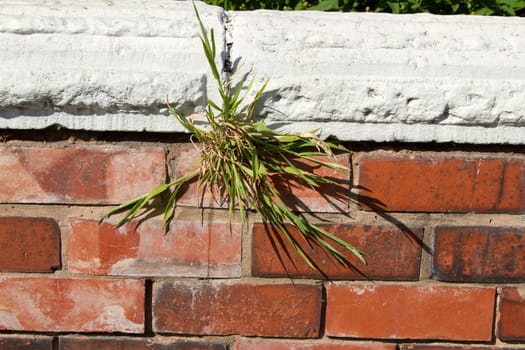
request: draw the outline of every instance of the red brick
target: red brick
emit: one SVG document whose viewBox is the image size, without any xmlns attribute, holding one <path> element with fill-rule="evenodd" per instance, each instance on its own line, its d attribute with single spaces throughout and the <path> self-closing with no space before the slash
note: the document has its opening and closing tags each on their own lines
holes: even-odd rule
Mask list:
<svg viewBox="0 0 525 350">
<path fill-rule="evenodd" d="M 525 282 L 525 228 L 487 227 L 437 227 L 434 231 L 434 246 L 433 273 L 436 279 L 448 281 L 481 282 Z"/>
<path fill-rule="evenodd" d="M 75 336 L 70 336 L 66 337 L 61 337 L 59 341 L 59 350 L 90 350 L 94 349 L 101 350 L 186 350 L 227 350 L 227 346 L 224 344 L 201 341 L 183 340 L 177 339 L 177 340 L 157 338 L 143 338 L 139 339 L 135 338 L 117 337 L 97 337 Z"/>
<path fill-rule="evenodd" d="M 31 277 L 4 277 L 0 281 L 0 330 L 21 331 L 66 332 L 113 332 L 140 333 L 144 331 L 144 297 L 145 289 L 143 281 L 135 280 L 116 280 Z"/>
<path fill-rule="evenodd" d="M 498 158 L 473 158 L 473 156 L 446 156 L 418 154 L 398 154 L 388 153 L 379 155 L 365 155 L 359 158 L 359 199 L 364 208 L 374 207 L 389 211 L 444 212 L 523 212 L 525 208 L 525 161 L 521 158 L 502 157 Z"/>
<path fill-rule="evenodd" d="M 52 337 L 34 336 L 0 336 L 0 349 L 5 350 L 52 350 Z"/>
<path fill-rule="evenodd" d="M 328 342 L 324 341 L 308 342 L 288 341 L 284 342 L 280 341 L 272 341 L 264 340 L 260 341 L 252 340 L 243 340 L 237 342 L 235 350 L 299 350 L 303 349 L 308 350 L 396 350 L 396 346 L 393 344 L 374 344 L 342 343 Z"/>
<path fill-rule="evenodd" d="M 0 217 L 0 271 L 9 272 L 49 272 L 60 268 L 61 263 L 60 238 L 60 230 L 58 225 L 53 219 L 49 218 L 17 217 Z"/>
<path fill-rule="evenodd" d="M 422 232 L 420 228 L 405 232 L 394 226 L 378 226 L 333 224 L 320 226 L 366 253 L 366 265 L 357 259 L 352 253 L 341 246 L 334 244 L 344 255 L 350 266 L 345 267 L 332 258 L 326 250 L 316 245 L 307 244 L 301 237 L 297 230 L 290 227 L 292 235 L 310 258 L 329 279 L 373 279 L 396 280 L 417 280 L 419 276 L 419 270 L 421 254 L 421 245 L 417 242 L 421 240 Z M 255 224 L 253 229 L 252 264 L 252 275 L 266 277 L 307 277 L 318 278 L 323 277 L 319 272 L 311 269 L 297 253 L 284 236 L 277 231 L 263 224 Z"/>
<path fill-rule="evenodd" d="M 286 180 L 280 177 L 275 177 L 273 181 L 278 192 L 288 206 L 298 211 L 329 212 L 347 212 L 350 198 L 350 176 L 349 172 L 320 167 L 312 163 L 296 162 L 296 166 L 315 174 L 333 180 L 336 184 L 322 184 L 318 189 L 314 189 L 301 183 Z M 194 181 L 188 187 L 177 203 L 186 206 L 222 207 L 227 207 L 228 203 L 220 200 L 219 196 L 213 196 L 211 190 L 204 191 L 204 195 L 198 190 L 198 182 Z M 180 148 L 173 152 L 173 165 L 175 176 L 181 176 L 196 168 L 195 160 L 199 159 L 199 153 L 195 148 L 188 146 Z M 324 161 L 337 163 L 350 170 L 350 155 L 338 155 L 336 159 L 328 158 L 320 158 Z"/>
<path fill-rule="evenodd" d="M 9 203 L 88 203 L 92 204 L 119 203 L 130 199 L 146 192 L 165 181 L 165 157 L 163 149 L 139 149 L 119 148 L 103 146 L 84 146 L 82 147 L 54 148 L 38 147 L 6 147 L 0 149 L 0 163 L 3 167 L 0 171 L 0 202 Z"/>
<path fill-rule="evenodd" d="M 263 284 L 236 282 L 214 281 L 171 282 L 167 281 L 154 283 L 153 292 L 153 330 L 162 333 L 205 335 L 225 335 L 236 334 L 248 336 L 259 336 L 309 338 L 319 336 L 322 294 L 320 285 L 292 284 Z"/>
<path fill-rule="evenodd" d="M 525 340 L 525 288 L 512 288 L 503 288 L 500 294 L 498 310 L 497 333 L 499 338 L 505 341 L 521 341 Z"/>
<path fill-rule="evenodd" d="M 89 274 L 110 275 L 154 276 L 221 277 L 239 277 L 241 273 L 241 224 L 233 224 L 231 232 L 229 223 L 192 221 L 172 221 L 169 232 L 164 233 L 160 221 L 148 220 L 141 223 L 137 226 L 136 222 L 118 228 L 107 222 L 100 224 L 94 220 L 70 219 L 68 237 L 68 267 L 70 271 Z"/>
<path fill-rule="evenodd" d="M 415 344 L 400 345 L 400 350 L 506 350 L 517 349 L 512 347 L 488 346 L 479 346 L 466 344 L 462 345 L 437 345 Z"/>
<path fill-rule="evenodd" d="M 495 295 L 495 290 L 491 288 L 483 288 L 448 286 L 413 286 L 368 284 L 364 285 L 356 285 L 333 283 L 327 286 L 326 334 L 330 336 L 341 337 L 387 339 L 405 339 L 475 341 L 488 341 L 492 339 L 492 331 Z"/>
</svg>

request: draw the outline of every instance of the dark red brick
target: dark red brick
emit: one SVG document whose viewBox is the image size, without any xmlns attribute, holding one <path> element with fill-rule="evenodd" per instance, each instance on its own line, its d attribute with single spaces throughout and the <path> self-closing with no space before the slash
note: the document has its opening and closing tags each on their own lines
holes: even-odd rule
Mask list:
<svg viewBox="0 0 525 350">
<path fill-rule="evenodd" d="M 306 343 L 303 341 L 301 342 L 288 340 L 284 342 L 283 341 L 253 340 L 244 340 L 237 342 L 235 350 L 298 350 L 302 349 L 309 350 L 396 350 L 396 346 L 393 344 L 367 344 L 345 343 L 338 343 L 322 341 L 310 342 Z"/>
<path fill-rule="evenodd" d="M 525 228 L 489 227 L 442 227 L 434 228 L 434 247 L 433 270 L 434 277 L 440 280 L 467 282 L 525 282 Z"/>
<path fill-rule="evenodd" d="M 0 148 L 0 158 L 2 165 L 0 172 L 0 202 L 7 203 L 76 203 L 107 204 L 120 203 L 147 192 L 165 181 L 165 155 L 163 149 L 136 149 L 101 146 L 74 146 L 66 148 L 34 147 L 8 147 Z"/>
<path fill-rule="evenodd" d="M 415 344 L 404 344 L 400 346 L 400 350 L 506 350 L 517 349 L 512 347 L 496 346 L 480 346 L 467 344 L 461 345 L 437 345 Z"/>
<path fill-rule="evenodd" d="M 411 286 L 405 285 L 388 285 L 370 284 L 360 285 L 341 283 L 327 284 L 326 334 L 335 337 L 386 339 L 411 339 L 461 341 L 488 341 L 492 339 L 495 293 L 494 288 L 420 285 Z"/>
<path fill-rule="evenodd" d="M 348 268 L 342 265 L 332 257 L 326 250 L 315 244 L 309 244 L 302 238 L 297 230 L 290 227 L 292 235 L 310 258 L 329 279 L 371 279 L 394 280 L 418 280 L 419 274 L 422 228 L 403 230 L 394 226 L 345 225 L 341 224 L 321 225 L 322 228 L 351 244 L 364 252 L 367 264 L 364 264 L 345 248 L 337 243 L 333 243 L 343 254 L 348 263 Z M 252 275 L 263 277 L 285 277 L 318 278 L 323 277 L 320 272 L 310 268 L 294 249 L 284 235 L 268 226 L 263 224 L 255 224 L 253 228 L 252 257 Z"/>
<path fill-rule="evenodd" d="M 214 281 L 166 281 L 154 283 L 153 292 L 153 330 L 162 333 L 205 335 L 225 335 L 236 334 L 248 336 L 258 336 L 308 338 L 319 337 L 322 295 L 320 285 L 292 284 L 262 284 L 231 281 Z"/>
<path fill-rule="evenodd" d="M 0 271 L 9 272 L 50 272 L 61 267 L 60 229 L 56 221 L 50 218 L 16 217 L 0 217 Z"/>
<path fill-rule="evenodd" d="M 373 155 L 364 155 L 359 158 L 359 199 L 364 209 L 379 209 L 389 211 L 436 212 L 493 212 L 497 213 L 514 212 L 523 212 L 525 208 L 525 160 L 521 158 L 503 157 L 474 157 L 468 154 L 460 155 L 437 155 L 421 153 L 409 154 L 382 153 Z"/>
<path fill-rule="evenodd" d="M 498 310 L 497 333 L 499 338 L 505 341 L 525 341 L 525 289 L 521 288 L 509 288 L 503 288 L 500 294 Z"/>
<path fill-rule="evenodd" d="M 101 350 L 186 350 L 227 350 L 226 344 L 214 343 L 202 341 L 184 340 L 179 339 L 175 340 L 166 338 L 141 338 L 143 339 L 120 337 L 98 337 L 76 336 L 69 336 L 67 337 L 61 337 L 59 341 L 59 350 L 90 350 L 94 349 Z"/>
<path fill-rule="evenodd" d="M 5 350 L 53 350 L 52 337 L 38 336 L 9 336 L 5 335 L 0 337 L 0 349 Z"/>
</svg>

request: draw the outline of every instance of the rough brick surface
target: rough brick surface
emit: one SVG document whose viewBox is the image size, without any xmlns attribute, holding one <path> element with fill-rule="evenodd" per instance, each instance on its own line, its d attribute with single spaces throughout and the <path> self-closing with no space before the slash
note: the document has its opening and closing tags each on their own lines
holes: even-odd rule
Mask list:
<svg viewBox="0 0 525 350">
<path fill-rule="evenodd" d="M 510 350 L 514 348 L 510 346 L 507 347 L 503 346 L 487 346 L 465 345 L 438 345 L 416 344 L 403 344 L 400 346 L 400 350 Z"/>
<path fill-rule="evenodd" d="M 112 332 L 141 333 L 144 329 L 144 282 L 137 280 L 116 280 L 28 277 L 3 277 L 0 281 L 0 330 L 23 331 L 70 332 Z"/>
<path fill-rule="evenodd" d="M 107 222 L 100 224 L 94 220 L 69 219 L 70 228 L 68 235 L 68 269 L 75 272 L 95 274 L 148 276 L 225 277 L 238 277 L 241 273 L 241 225 L 233 223 L 231 232 L 229 223 L 192 221 L 173 221 L 168 232 L 165 234 L 160 221 L 148 220 L 139 224 L 135 222 L 118 228 Z"/>
<path fill-rule="evenodd" d="M 34 336 L 0 336 L 0 349 L 5 350 L 52 350 L 52 337 Z"/>
<path fill-rule="evenodd" d="M 433 273 L 435 278 L 446 281 L 499 282 L 525 282 L 525 228 L 483 227 L 437 227 L 434 231 L 434 246 Z"/>
<path fill-rule="evenodd" d="M 525 341 L 525 288 L 503 288 L 500 295 L 499 304 L 498 324 L 497 331 L 499 338 L 505 341 Z"/>
<path fill-rule="evenodd" d="M 492 337 L 492 330 L 495 294 L 495 290 L 491 288 L 484 288 L 449 286 L 411 286 L 389 285 L 354 285 L 336 283 L 327 285 L 326 333 L 330 336 L 341 337 L 395 339 L 440 339 L 464 341 L 489 341 Z"/>
<path fill-rule="evenodd" d="M 94 349 L 103 350 L 188 350 L 227 350 L 227 346 L 224 344 L 201 341 L 179 340 L 156 338 L 136 339 L 121 337 L 97 337 L 97 338 L 81 336 L 70 336 L 68 337 L 61 337 L 59 341 L 59 350 L 90 350 Z"/>
<path fill-rule="evenodd" d="M 13 272 L 49 272 L 60 268 L 61 261 L 60 254 L 60 229 L 57 222 L 50 218 L 14 217 L 0 217 L 0 271 Z"/>
<path fill-rule="evenodd" d="M 365 155 L 359 158 L 359 199 L 364 208 L 378 208 L 389 211 L 442 212 L 521 212 L 525 210 L 525 161 L 521 158 L 468 158 L 460 156 L 442 156 L 419 154 L 414 155 L 404 154 L 399 155 L 389 153 L 374 155 Z"/>
<path fill-rule="evenodd" d="M 306 342 L 288 341 L 284 342 L 280 341 L 261 341 L 243 340 L 236 343 L 235 350 L 299 350 L 303 349 L 308 350 L 395 350 L 396 346 L 392 344 L 350 344 L 327 342 L 312 342 L 304 343 Z"/>
<path fill-rule="evenodd" d="M 336 170 L 318 166 L 312 163 L 296 162 L 296 166 L 325 178 L 333 180 L 335 184 L 323 184 L 315 190 L 304 184 L 277 176 L 272 179 L 278 192 L 288 206 L 297 211 L 330 212 L 344 212 L 348 211 L 350 188 L 350 173 L 342 170 Z M 227 206 L 227 202 L 208 190 L 201 193 L 198 187 L 198 182 L 194 181 L 187 188 L 178 202 L 179 205 L 213 207 L 218 208 Z M 181 176 L 196 168 L 195 160 L 199 159 L 199 153 L 194 147 L 186 146 L 174 150 L 171 155 L 174 159 L 172 165 L 174 169 L 175 176 Z M 350 158 L 348 154 L 337 156 L 336 160 L 329 158 L 322 158 L 323 161 L 339 163 L 346 169 L 350 169 Z"/>
<path fill-rule="evenodd" d="M 163 149 L 140 149 L 118 148 L 103 146 L 85 147 L 52 148 L 42 147 L 0 147 L 0 162 L 3 166 L 0 170 L 0 202 L 12 203 L 117 203 L 125 201 L 142 194 L 165 181 L 165 161 Z"/>
<path fill-rule="evenodd" d="M 321 309 L 321 287 L 316 285 L 294 284 L 256 284 L 252 283 L 211 281 L 177 282 L 165 281 L 154 283 L 153 294 L 153 326 L 155 332 L 167 333 L 206 335 L 221 335 L 238 334 L 248 336 L 260 336 L 306 338 L 319 336 Z"/>
<path fill-rule="evenodd" d="M 320 225 L 324 229 L 358 248 L 366 254 L 366 266 L 349 251 L 335 243 L 333 244 L 343 253 L 349 264 L 348 268 L 340 264 L 325 250 L 318 246 L 306 243 L 300 235 L 298 230 L 290 228 L 292 235 L 310 258 L 314 261 L 322 272 L 331 279 L 373 279 L 396 280 L 416 280 L 419 275 L 422 229 L 413 229 L 405 232 L 395 226 L 335 225 Z M 263 224 L 255 224 L 253 229 L 252 264 L 252 275 L 266 277 L 323 277 L 320 273 L 310 268 L 294 250 L 293 246 L 275 229 Z"/>
</svg>

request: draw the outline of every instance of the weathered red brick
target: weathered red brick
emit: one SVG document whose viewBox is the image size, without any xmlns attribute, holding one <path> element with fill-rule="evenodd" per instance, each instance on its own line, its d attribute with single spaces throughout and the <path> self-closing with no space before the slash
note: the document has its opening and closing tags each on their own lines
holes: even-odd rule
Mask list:
<svg viewBox="0 0 525 350">
<path fill-rule="evenodd" d="M 301 169 L 305 171 L 333 181 L 333 184 L 322 184 L 315 189 L 300 181 L 296 181 L 287 177 L 273 177 L 272 180 L 278 193 L 284 201 L 286 205 L 295 211 L 345 213 L 348 211 L 350 199 L 350 156 L 347 154 L 341 154 L 334 159 L 327 157 L 317 159 L 323 161 L 337 163 L 349 171 L 338 170 L 320 166 L 310 162 L 295 160 L 294 164 Z"/>
<path fill-rule="evenodd" d="M 490 346 L 479 346 L 466 344 L 462 345 L 438 345 L 416 344 L 404 344 L 400 346 L 400 350 L 504 350 L 517 349 L 512 347 Z"/>
<path fill-rule="evenodd" d="M 90 350 L 94 349 L 101 350 L 187 350 L 227 350 L 226 344 L 180 339 L 175 340 L 166 338 L 143 338 L 139 339 L 135 338 L 117 337 L 97 337 L 75 336 L 68 336 L 66 337 L 61 337 L 59 341 L 59 350 Z"/>
<path fill-rule="evenodd" d="M 0 349 L 5 350 L 52 350 L 52 337 L 38 336 L 9 336 L 5 335 L 0 337 Z"/>
<path fill-rule="evenodd" d="M 359 199 L 364 208 L 381 209 L 388 211 L 443 212 L 523 212 L 525 208 L 525 160 L 521 158 L 503 157 L 483 157 L 475 158 L 470 155 L 461 155 L 403 154 L 384 153 L 375 155 L 364 155 L 359 158 Z"/>
<path fill-rule="evenodd" d="M 68 237 L 68 269 L 75 272 L 91 274 L 149 276 L 226 277 L 239 277 L 241 273 L 241 224 L 233 223 L 230 230 L 230 223 L 220 222 L 182 221 L 175 220 L 171 223 L 169 232 L 165 233 L 160 221 L 148 220 L 140 223 L 134 222 L 117 229 L 113 224 L 106 222 L 100 224 L 94 220 L 70 219 Z"/>
<path fill-rule="evenodd" d="M 61 264 L 60 235 L 60 229 L 56 221 L 50 218 L 18 217 L 0 217 L 0 271 L 9 272 L 49 272 L 60 268 Z"/>
<path fill-rule="evenodd" d="M 316 190 L 304 184 L 279 177 L 274 177 L 273 181 L 278 192 L 288 206 L 297 211 L 328 212 L 347 212 L 350 198 L 350 177 L 349 172 L 322 167 L 308 162 L 295 162 L 296 166 L 304 170 L 334 181 L 336 184 L 322 184 Z M 179 205 L 212 207 L 219 208 L 229 205 L 217 195 L 213 196 L 209 188 L 202 193 L 198 187 L 198 182 L 194 181 L 188 185 L 178 202 Z M 175 176 L 182 176 L 195 169 L 198 164 L 194 162 L 199 158 L 199 152 L 193 147 L 187 146 L 176 149 L 172 154 L 174 158 L 173 165 Z M 320 158 L 324 161 L 340 164 L 346 169 L 350 169 L 350 158 L 348 154 L 338 155 L 336 159 L 328 158 Z"/>
<path fill-rule="evenodd" d="M 297 283 L 293 284 L 260 284 L 243 282 L 216 281 L 169 281 L 155 282 L 153 288 L 153 330 L 162 333 L 205 335 L 225 335 L 236 334 L 248 336 L 259 336 L 309 338 L 319 336 L 322 297 L 321 286 Z"/>
<path fill-rule="evenodd" d="M 145 289 L 144 282 L 139 280 L 119 280 L 58 278 L 42 277 L 2 277 L 0 281 L 0 330 L 21 331 L 69 332 L 113 332 L 140 333 L 144 331 L 144 299 Z"/>
<path fill-rule="evenodd" d="M 5 147 L 0 149 L 0 202 L 7 203 L 91 203 L 95 204 L 110 203 L 119 203 L 125 201 L 149 191 L 166 180 L 165 157 L 163 149 L 136 149 L 101 146 L 79 146 L 64 148 L 34 147 Z"/>
<path fill-rule="evenodd" d="M 448 227 L 442 226 L 435 228 L 433 270 L 435 278 L 446 281 L 483 282 L 525 282 L 525 228 L 491 227 Z"/>
<path fill-rule="evenodd" d="M 484 288 L 449 286 L 433 286 L 379 285 L 375 284 L 357 285 L 333 283 L 327 286 L 326 334 L 330 336 L 341 337 L 388 339 L 406 339 L 474 341 L 489 341 L 492 337 L 492 333 L 495 293 L 494 288 Z"/>
<path fill-rule="evenodd" d="M 498 310 L 497 332 L 498 338 L 499 338 L 505 341 L 521 341 L 525 340 L 525 288 L 509 288 L 503 288 L 500 294 Z"/>
<path fill-rule="evenodd" d="M 309 350 L 395 350 L 396 346 L 393 344 L 371 344 L 349 343 L 341 343 L 322 341 L 308 342 L 290 341 L 282 342 L 284 341 L 254 340 L 242 340 L 237 342 L 235 350 L 298 350 L 302 349 Z"/>
<path fill-rule="evenodd" d="M 339 224 L 319 226 L 324 229 L 358 248 L 366 254 L 366 266 L 343 246 L 333 243 L 344 255 L 349 264 L 348 268 L 343 266 L 324 249 L 314 244 L 307 243 L 300 235 L 297 229 L 290 227 L 290 231 L 297 242 L 310 258 L 329 279 L 372 279 L 395 280 L 417 280 L 419 275 L 422 229 L 403 230 L 394 226 L 345 225 Z M 253 228 L 252 257 L 252 274 L 256 276 L 269 277 L 307 277 L 318 278 L 323 277 L 318 271 L 311 269 L 295 251 L 292 245 L 279 231 L 263 224 L 255 224 Z"/>
</svg>

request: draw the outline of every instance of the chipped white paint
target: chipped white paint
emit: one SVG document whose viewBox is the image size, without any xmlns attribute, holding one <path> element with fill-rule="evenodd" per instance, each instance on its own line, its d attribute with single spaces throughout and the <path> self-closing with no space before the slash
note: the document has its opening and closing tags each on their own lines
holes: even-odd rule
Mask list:
<svg viewBox="0 0 525 350">
<path fill-rule="evenodd" d="M 239 70 L 237 77 L 248 71 L 260 83 L 270 78 L 261 113 L 273 126 L 295 131 L 320 128 L 322 136 L 334 135 L 344 140 L 428 142 L 432 141 L 493 144 L 504 143 L 525 145 L 525 18 L 511 18 L 466 16 L 400 15 L 349 13 L 287 12 L 264 11 L 223 13 L 221 9 L 198 3 L 205 25 L 215 29 L 219 51 L 226 55 L 224 42 L 231 44 L 230 59 Z M 0 45 L 4 48 L 0 54 L 0 128 L 38 129 L 57 124 L 74 129 L 136 131 L 183 131 L 175 119 L 168 116 L 165 104 L 166 97 L 186 114 L 202 113 L 206 98 L 216 99 L 217 94 L 197 37 L 198 32 L 191 2 L 160 0 L 52 0 L 8 0 L 0 8 Z"/>
<path fill-rule="evenodd" d="M 359 296 L 362 295 L 375 292 L 376 288 L 376 286 L 370 285 L 355 285 L 357 286 L 352 286 L 348 289 L 350 289 L 352 293 L 354 293 Z"/>
<path fill-rule="evenodd" d="M 195 277 L 205 278 L 210 277 L 220 278 L 229 277 L 241 277 L 241 268 L 239 264 L 221 265 L 217 265 L 211 266 L 205 263 L 199 264 L 181 263 L 174 259 L 160 259 L 147 261 L 134 258 L 129 258 L 120 260 L 112 265 L 108 275 L 123 276 L 134 276 L 138 277 L 143 276 L 161 277 L 172 276 Z"/>
<path fill-rule="evenodd" d="M 0 309 L 0 329 L 14 329 L 19 330 L 24 329 L 22 325 L 19 321 L 16 315 L 12 312 Z"/>
<path fill-rule="evenodd" d="M 265 97 L 266 107 L 261 111 L 269 119 L 290 124 L 289 129 L 296 128 L 298 122 L 313 127 L 321 127 L 324 137 L 333 134 L 345 140 L 470 142 L 477 143 L 525 143 L 525 36 L 517 28 L 525 29 L 525 20 L 521 18 L 494 18 L 467 16 L 399 15 L 354 13 L 347 14 L 335 13 L 257 11 L 231 14 L 232 30 L 232 58 L 240 57 L 244 62 L 244 69 L 259 77 L 271 79 Z"/>
<path fill-rule="evenodd" d="M 119 305 L 109 305 L 105 306 L 102 312 L 96 319 L 87 322 L 81 327 L 84 329 L 101 329 L 99 328 L 108 329 L 117 329 L 122 332 L 136 332 L 142 330 L 142 325 L 133 322 L 126 318 L 126 314 L 124 308 Z"/>
<path fill-rule="evenodd" d="M 142 1 L 64 0 L 51 1 L 19 0 L 2 2 L 0 9 L 0 77 L 0 127 L 15 128 L 41 128 L 54 124 L 58 124 L 75 129 L 120 130 L 161 130 L 175 125 L 167 116 L 166 99 L 186 113 L 202 112 L 207 96 L 216 90 L 208 88 L 206 59 L 202 56 L 197 27 L 191 3 L 165 0 Z M 220 8 L 199 6 L 204 21 L 216 29 L 218 38 L 223 37 Z M 225 51 L 219 40 L 218 51 Z"/>
</svg>

